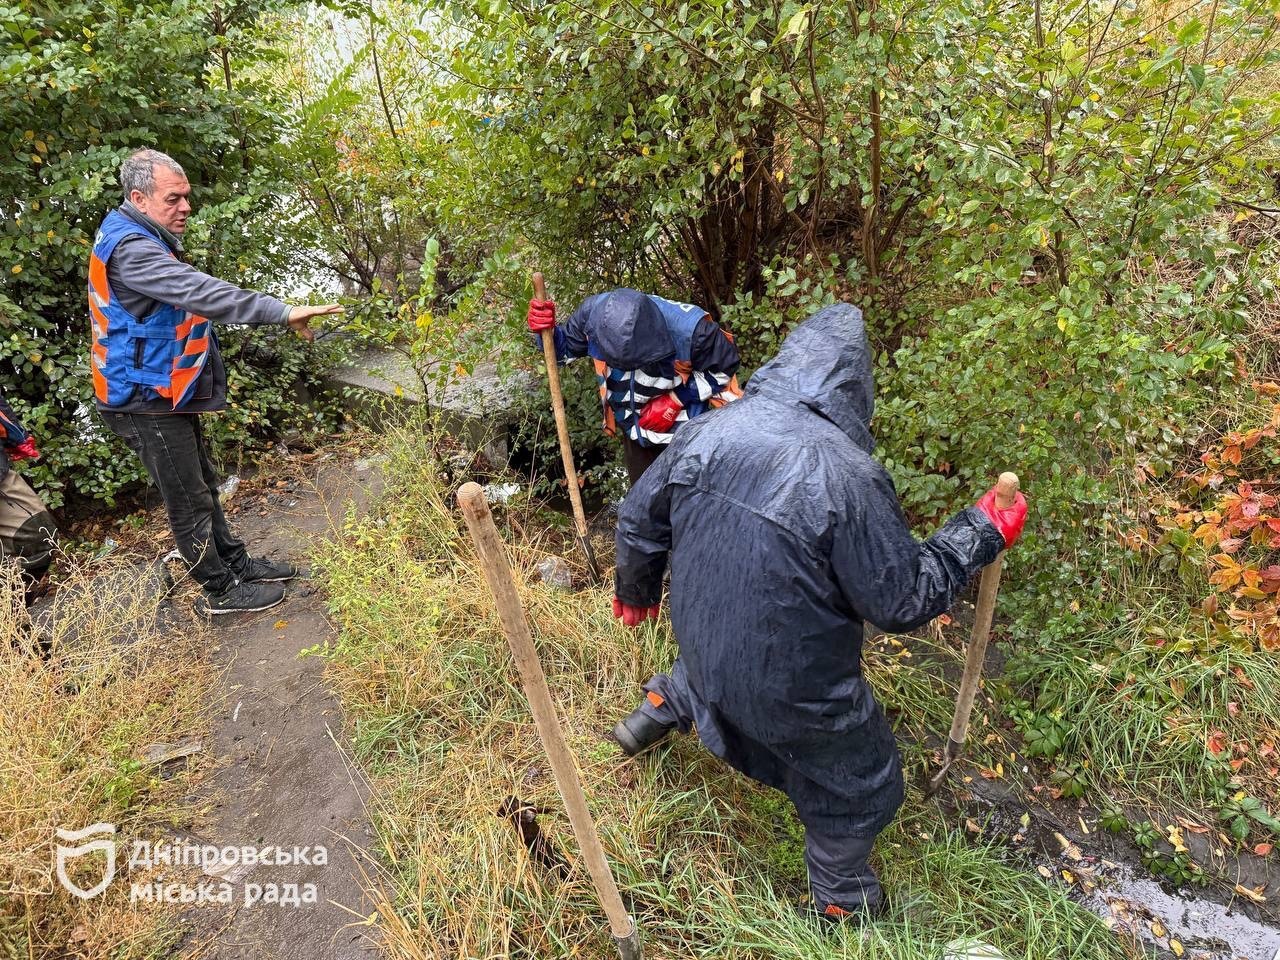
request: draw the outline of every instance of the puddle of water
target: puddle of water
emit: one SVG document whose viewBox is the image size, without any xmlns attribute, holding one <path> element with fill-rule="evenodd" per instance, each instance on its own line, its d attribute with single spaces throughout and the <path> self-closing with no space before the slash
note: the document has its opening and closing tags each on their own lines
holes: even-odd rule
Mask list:
<svg viewBox="0 0 1280 960">
<path fill-rule="evenodd" d="M 1208 899 L 1167 893 L 1155 880 L 1136 874 L 1129 866 L 1102 861 L 1093 871 L 1084 870 L 1091 880 L 1076 888 L 1082 895 L 1081 902 L 1119 934 L 1128 934 L 1157 949 L 1162 957 L 1179 956 L 1173 942 L 1181 946 L 1183 960 L 1280 960 L 1280 929 L 1253 920 L 1239 911 Z"/>
<path fill-rule="evenodd" d="M 1135 865 L 1113 862 L 1097 855 L 1102 851 L 1088 849 L 1094 837 L 1071 842 L 1050 823 L 1031 817 L 1006 795 L 994 793 L 989 784 L 974 784 L 974 797 L 991 806 L 985 832 L 1021 851 L 1048 881 L 1066 881 L 1074 897 L 1119 935 L 1140 942 L 1162 960 L 1280 960 L 1280 927 L 1251 919 L 1241 908 L 1241 902 L 1219 903 L 1212 890 L 1167 892 L 1155 879 Z"/>
</svg>

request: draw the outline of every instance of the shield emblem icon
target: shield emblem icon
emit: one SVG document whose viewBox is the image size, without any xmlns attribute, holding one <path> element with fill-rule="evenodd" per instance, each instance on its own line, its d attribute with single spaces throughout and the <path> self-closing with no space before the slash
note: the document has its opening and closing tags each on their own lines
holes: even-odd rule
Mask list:
<svg viewBox="0 0 1280 960">
<path fill-rule="evenodd" d="M 98 823 L 77 831 L 69 831 L 59 827 L 56 832 L 59 839 L 73 843 L 84 840 L 89 840 L 71 848 L 60 843 L 56 848 L 56 875 L 62 886 L 75 896 L 82 899 L 90 899 L 104 891 L 115 876 L 116 861 L 115 826 L 107 823 Z M 67 872 L 67 863 L 77 857 L 102 850 L 106 855 L 104 875 L 96 885 L 87 889 L 70 879 Z"/>
</svg>

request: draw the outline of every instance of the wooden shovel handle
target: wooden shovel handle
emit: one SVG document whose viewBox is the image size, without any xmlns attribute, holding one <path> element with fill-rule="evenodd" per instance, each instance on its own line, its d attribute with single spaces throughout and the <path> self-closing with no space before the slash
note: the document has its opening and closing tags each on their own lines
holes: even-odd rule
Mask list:
<svg viewBox="0 0 1280 960">
<path fill-rule="evenodd" d="M 1020 486 L 1019 478 L 1015 472 L 1002 472 L 999 477 L 996 486 L 996 504 L 1001 509 L 1007 509 L 1013 506 Z"/>
<path fill-rule="evenodd" d="M 966 661 L 945 754 L 949 760 L 958 756 L 965 741 L 972 710 L 979 684 L 992 623 L 1005 551 L 1001 551 L 993 562 L 982 570 L 971 636 L 966 652 Z M 996 504 L 1001 510 L 1013 506 L 1020 484 L 1018 476 L 1010 471 L 999 476 L 996 486 Z"/>
<path fill-rule="evenodd" d="M 593 585 L 598 585 L 603 581 L 592 547 L 571 447 L 563 396 L 559 378 L 553 331 L 543 330 L 540 337 L 543 349 L 554 416 L 571 507 L 575 522 L 576 536 L 585 558 L 590 579 Z M 535 272 L 532 276 L 536 300 L 546 301 L 546 289 L 542 272 Z"/>
<path fill-rule="evenodd" d="M 475 545 L 486 580 L 494 599 L 503 632 L 509 644 L 541 740 L 586 866 L 609 922 L 612 935 L 622 951 L 633 941 L 638 945 L 635 926 L 621 899 L 585 798 L 575 761 L 564 739 L 551 695 L 519 596 L 503 543 L 494 523 L 482 487 L 469 481 L 460 488 L 457 499 Z"/>
</svg>

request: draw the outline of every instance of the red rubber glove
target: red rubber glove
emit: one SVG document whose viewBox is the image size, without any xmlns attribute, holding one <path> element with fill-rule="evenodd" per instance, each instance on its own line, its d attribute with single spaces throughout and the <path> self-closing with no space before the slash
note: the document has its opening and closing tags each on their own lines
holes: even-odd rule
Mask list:
<svg viewBox="0 0 1280 960">
<path fill-rule="evenodd" d="M 648 431 L 660 433 L 666 433 L 672 429 L 681 410 L 683 405 L 674 393 L 669 392 L 651 399 L 643 408 L 638 421 L 641 428 Z"/>
<path fill-rule="evenodd" d="M 536 334 L 546 330 L 550 330 L 554 328 L 556 322 L 555 307 L 554 301 L 542 301 L 534 299 L 530 301 L 527 316 L 527 323 L 529 330 Z"/>
<path fill-rule="evenodd" d="M 991 521 L 1005 539 L 1006 548 L 1011 547 L 1018 538 L 1023 529 L 1027 513 L 1027 502 L 1022 493 L 1018 492 L 1015 496 L 1013 505 L 1005 509 L 1001 509 L 996 505 L 997 487 L 993 487 L 975 504 Z"/>
<path fill-rule="evenodd" d="M 33 436 L 29 436 L 21 443 L 7 448 L 7 452 L 11 460 L 18 461 L 29 459 L 34 460 L 40 457 L 39 451 L 37 450 Z"/>
<path fill-rule="evenodd" d="M 626 626 L 634 628 L 638 626 L 647 619 L 657 620 L 659 618 L 660 604 L 647 607 L 632 606 L 623 602 L 616 597 L 613 600 L 613 613 L 615 617 L 621 619 Z"/>
</svg>

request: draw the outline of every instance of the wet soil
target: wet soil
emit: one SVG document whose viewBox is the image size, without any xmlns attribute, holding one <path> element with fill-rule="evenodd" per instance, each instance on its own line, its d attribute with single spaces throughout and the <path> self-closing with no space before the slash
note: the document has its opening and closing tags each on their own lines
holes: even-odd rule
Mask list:
<svg viewBox="0 0 1280 960">
<path fill-rule="evenodd" d="M 323 660 L 299 653 L 336 636 L 316 587 L 303 579 L 289 583 L 286 603 L 261 614 L 216 617 L 211 631 L 212 660 L 224 670 L 211 730 L 203 746 L 215 765 L 189 800 L 203 811 L 182 839 L 188 843 L 238 847 L 310 848 L 309 864 L 260 864 L 250 867 L 226 860 L 205 867 L 206 880 L 229 882 L 234 892 L 233 905 L 200 904 L 188 910 L 184 957 L 226 960 L 371 960 L 379 954 L 364 919 L 374 912 L 366 894 L 371 836 L 365 805 L 368 794 L 364 781 L 349 762 L 340 704 L 323 682 Z M 244 484 L 226 503 L 230 523 L 254 555 L 304 560 L 309 541 L 327 534 L 350 500 L 364 505 L 380 486 L 376 473 L 330 452 L 286 461 L 283 478 Z M 287 891 L 286 884 L 314 885 L 316 902 L 290 905 L 266 903 L 266 896 L 247 906 L 245 893 L 272 885 Z M 315 863 L 319 847 L 325 848 L 324 864 Z"/>
<path fill-rule="evenodd" d="M 1059 884 L 1123 938 L 1147 955 L 1185 960 L 1280 960 L 1280 865 L 1273 859 L 1238 850 L 1219 830 L 1185 821 L 1179 835 L 1193 861 L 1204 869 L 1207 884 L 1179 886 L 1156 877 L 1143 863 L 1143 852 L 1123 834 L 1108 833 L 1099 823 L 1099 811 L 1083 801 L 1062 798 L 1037 780 L 1038 762 L 1014 751 L 1003 759 L 1001 777 L 985 776 L 979 765 L 960 763 L 936 799 L 956 822 L 984 840 L 999 842 L 1021 865 L 1035 870 L 1048 882 Z M 942 674 L 954 690 L 963 664 L 922 643 L 913 647 L 913 667 Z M 949 612 L 950 622 L 944 629 L 947 642 L 962 651 L 973 624 L 972 592 Z M 994 634 L 984 663 L 983 678 L 996 678 L 1003 672 L 1004 656 Z M 980 693 L 969 737 L 973 738 L 980 717 L 991 701 Z M 1161 840 L 1156 852 L 1172 856 L 1173 846 Z M 1147 812 L 1133 811 L 1129 819 L 1139 823 L 1147 818 Z M 1017 741 L 1011 730 L 999 735 L 1006 744 Z M 927 746 L 938 750 L 946 730 Z"/>
</svg>

